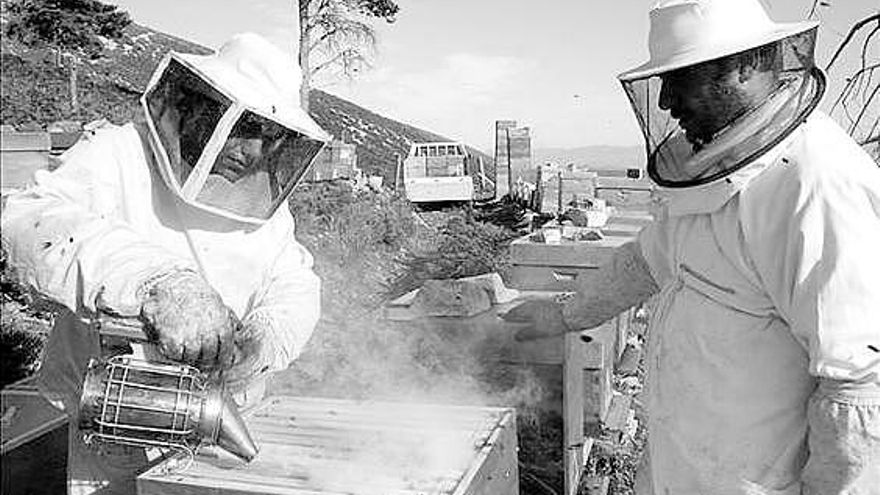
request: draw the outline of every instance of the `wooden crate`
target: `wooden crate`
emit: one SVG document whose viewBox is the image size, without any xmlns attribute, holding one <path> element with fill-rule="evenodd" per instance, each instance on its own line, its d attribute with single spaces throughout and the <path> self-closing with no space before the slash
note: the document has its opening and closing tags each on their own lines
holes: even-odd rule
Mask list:
<svg viewBox="0 0 880 495">
<path fill-rule="evenodd" d="M 261 452 L 250 464 L 198 455 L 190 468 L 180 472 L 167 472 L 170 460 L 137 477 L 138 495 L 181 495 L 202 494 L 225 495 L 264 494 L 311 495 L 327 494 L 378 495 L 405 494 L 497 495 L 518 493 L 515 414 L 512 409 L 391 403 L 294 397 L 272 397 L 245 415 L 245 421 Z"/>
</svg>

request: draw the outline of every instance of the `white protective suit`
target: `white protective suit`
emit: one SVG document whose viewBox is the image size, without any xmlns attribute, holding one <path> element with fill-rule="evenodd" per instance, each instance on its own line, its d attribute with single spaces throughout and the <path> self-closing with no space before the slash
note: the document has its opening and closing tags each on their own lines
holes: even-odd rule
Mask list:
<svg viewBox="0 0 880 495">
<path fill-rule="evenodd" d="M 880 168 L 825 114 L 816 112 L 775 148 L 726 178 L 698 187 L 669 191 L 664 216 L 641 231 L 638 241 L 642 260 L 605 267 L 601 280 L 625 281 L 614 293 L 622 297 L 611 313 L 644 299 L 645 269 L 661 289 L 652 318 L 646 360 L 646 398 L 649 445 L 638 488 L 639 494 L 797 495 L 880 494 L 880 202 Z M 609 315 L 610 296 L 596 296 L 603 288 L 591 283 L 563 311 L 571 328 L 588 328 Z M 626 246 L 616 258 L 625 258 L 633 249 Z"/>
<path fill-rule="evenodd" d="M 312 270 L 312 256 L 294 239 L 294 221 L 285 203 L 261 225 L 194 208 L 172 192 L 161 176 L 147 129 L 142 123 L 120 126 L 107 125 L 86 136 L 62 156 L 62 164 L 53 172 L 37 172 L 35 186 L 9 197 L 2 216 L 2 239 L 11 264 L 25 282 L 70 309 L 57 319 L 39 371 L 43 390 L 74 417 L 86 362 L 100 353 L 98 336 L 82 321 L 95 315 L 97 303 L 122 315 L 137 315 L 141 302 L 138 296 L 144 282 L 181 268 L 201 273 L 244 324 L 257 322 L 263 334 L 268 371 L 283 369 L 302 351 L 319 317 L 319 280 Z M 69 467 L 70 493 L 125 493 L 134 493 L 134 475 L 146 467 L 143 449 L 117 448 L 114 456 L 85 447 L 74 424 L 71 428 Z M 265 377 L 256 377 L 244 400 L 259 398 L 265 385 Z M 297 96 L 296 88 L 286 88 Z"/>
</svg>

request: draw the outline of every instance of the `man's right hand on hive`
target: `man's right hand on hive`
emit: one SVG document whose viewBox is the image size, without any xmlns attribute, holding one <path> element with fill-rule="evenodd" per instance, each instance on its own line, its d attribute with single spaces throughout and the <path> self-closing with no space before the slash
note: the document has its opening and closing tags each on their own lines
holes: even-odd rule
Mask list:
<svg viewBox="0 0 880 495">
<path fill-rule="evenodd" d="M 563 316 L 562 307 L 559 303 L 551 300 L 536 299 L 524 301 L 504 314 L 500 315 L 502 319 L 510 323 L 522 324 L 522 328 L 516 332 L 515 337 L 516 341 L 527 341 L 560 337 L 571 330 L 566 323 Z"/>
<path fill-rule="evenodd" d="M 180 270 L 164 276 L 147 288 L 141 308 L 141 316 L 147 336 L 157 344 L 160 352 L 170 359 L 196 366 L 205 371 L 212 371 L 229 367 L 232 361 L 233 341 L 233 332 L 239 323 L 237 317 L 223 302 L 219 295 L 200 274 L 187 270 Z"/>
</svg>

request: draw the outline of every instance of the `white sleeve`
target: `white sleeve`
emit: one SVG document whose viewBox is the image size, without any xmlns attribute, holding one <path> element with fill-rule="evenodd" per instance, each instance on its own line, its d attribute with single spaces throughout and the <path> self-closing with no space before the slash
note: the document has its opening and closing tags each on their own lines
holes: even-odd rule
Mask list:
<svg viewBox="0 0 880 495">
<path fill-rule="evenodd" d="M 119 163 L 116 151 L 130 141 L 132 129 L 114 128 L 101 131 L 94 137 L 80 142 L 63 156 L 62 163 L 55 171 L 40 171 L 35 176 L 35 185 L 9 196 L 2 213 L 2 243 L 8 254 L 10 264 L 20 279 L 42 293 L 76 311 L 84 308 L 93 312 L 98 304 L 120 314 L 136 315 L 140 306 L 140 292 L 147 281 L 172 270 L 194 268 L 191 263 L 150 242 L 121 220 L 111 199 L 120 194 L 115 178 L 124 172 L 123 167 L 147 167 L 147 163 Z M 139 138 L 134 139 L 140 147 Z"/>
<path fill-rule="evenodd" d="M 312 269 L 313 263 L 312 255 L 294 237 L 292 223 L 289 235 L 268 273 L 264 285 L 255 295 L 254 304 L 242 320 L 243 325 L 254 324 L 263 332 L 267 345 L 264 350 L 271 371 L 283 369 L 299 356 L 312 334 L 320 316 L 320 280 Z"/>
<path fill-rule="evenodd" d="M 656 285 L 661 288 L 672 278 L 674 274 L 671 247 L 670 236 L 671 223 L 663 214 L 657 219 L 643 228 L 638 234 L 638 244 L 642 258 L 645 262 Z"/>
<path fill-rule="evenodd" d="M 880 381 L 880 230 L 880 170 L 837 126 L 818 125 L 795 142 L 779 162 L 756 178 L 741 195 L 742 224 L 746 245 L 767 292 L 794 335 L 809 353 L 811 373 L 818 377 L 851 382 Z"/>
</svg>

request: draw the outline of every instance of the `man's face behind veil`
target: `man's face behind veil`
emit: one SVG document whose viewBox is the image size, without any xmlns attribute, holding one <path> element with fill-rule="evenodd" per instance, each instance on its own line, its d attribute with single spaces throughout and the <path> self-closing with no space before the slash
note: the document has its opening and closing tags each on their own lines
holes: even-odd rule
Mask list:
<svg viewBox="0 0 880 495">
<path fill-rule="evenodd" d="M 675 70 L 661 76 L 662 82 L 659 103 L 661 109 L 670 111 L 671 117 L 679 121 L 679 126 L 685 131 L 686 138 L 693 144 L 698 145 L 708 143 L 716 133 L 748 109 L 748 100 L 740 88 L 740 74 L 735 61 L 725 58 Z"/>
<path fill-rule="evenodd" d="M 256 172 L 261 166 L 264 145 L 263 128 L 259 123 L 244 119 L 235 126 L 223 147 L 211 172 L 220 175 L 230 182 L 235 182 L 247 175 Z"/>
</svg>

